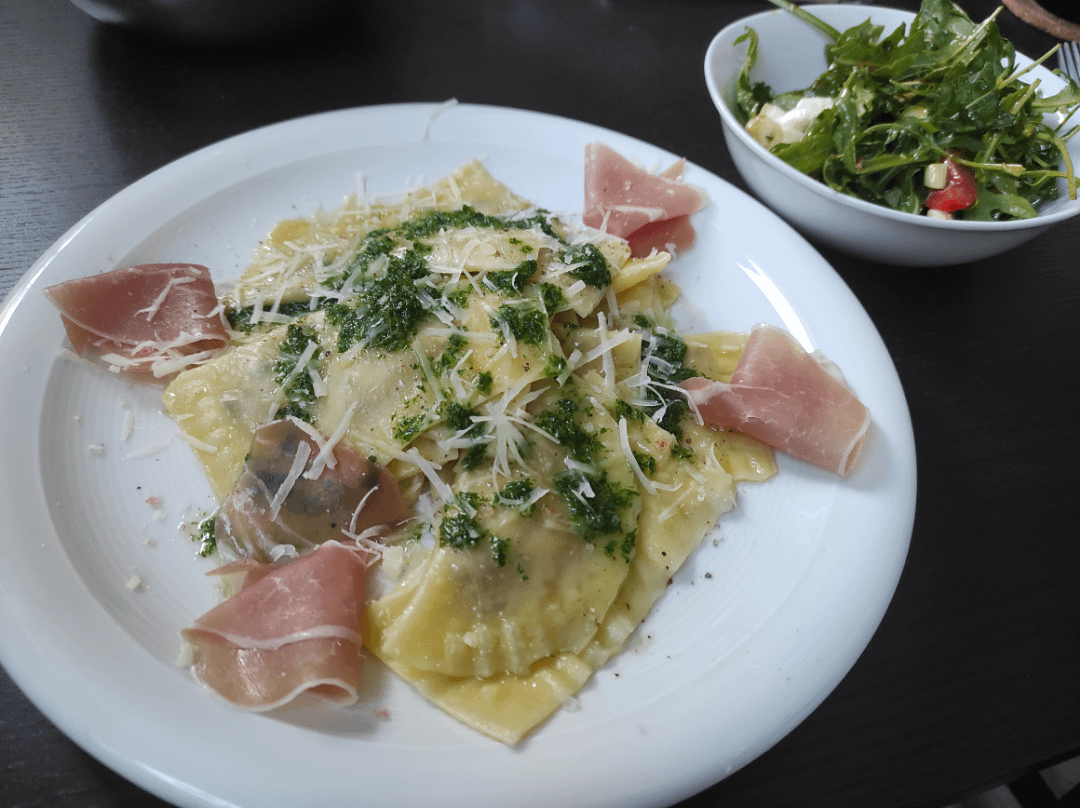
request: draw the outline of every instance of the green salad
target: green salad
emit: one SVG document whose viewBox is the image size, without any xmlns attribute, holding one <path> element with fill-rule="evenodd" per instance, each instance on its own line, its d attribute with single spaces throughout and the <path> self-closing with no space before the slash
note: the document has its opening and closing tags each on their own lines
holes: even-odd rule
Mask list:
<svg viewBox="0 0 1080 808">
<path fill-rule="evenodd" d="M 1027 84 L 1021 79 L 1055 52 L 1056 47 L 1029 67 L 1018 67 L 1014 47 L 1001 35 L 994 20 L 1000 9 L 977 25 L 951 0 L 924 0 L 913 22 L 883 37 L 884 28 L 868 21 L 841 32 L 787 0 L 770 0 L 825 33 L 832 40 L 824 47 L 828 69 L 804 90 L 778 93 L 750 76 L 758 55 L 758 35 L 750 28 L 736 42 L 748 41 L 748 51 L 736 83 L 736 114 L 754 137 L 787 163 L 840 192 L 903 212 L 969 220 L 1009 220 L 1035 217 L 1038 204 L 1059 197 L 1059 179 L 1064 178 L 1070 200 L 1077 197 L 1076 179 L 1066 144 L 1080 126 L 1063 131 L 1067 118 L 1080 107 L 1080 86 L 1057 70 L 1067 87 L 1052 96 L 1043 97 L 1037 79 Z"/>
</svg>

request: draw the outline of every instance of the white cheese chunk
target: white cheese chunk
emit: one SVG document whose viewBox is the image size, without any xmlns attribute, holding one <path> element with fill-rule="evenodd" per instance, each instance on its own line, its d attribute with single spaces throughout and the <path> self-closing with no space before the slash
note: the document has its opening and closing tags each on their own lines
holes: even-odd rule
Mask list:
<svg viewBox="0 0 1080 808">
<path fill-rule="evenodd" d="M 834 106 L 834 99 L 825 97 L 807 97 L 799 100 L 792 110 L 784 110 L 775 104 L 769 103 L 764 104 L 759 112 L 746 125 L 747 131 L 760 143 L 768 149 L 779 143 L 793 143 L 802 139 L 806 134 L 812 122 L 825 110 Z"/>
</svg>

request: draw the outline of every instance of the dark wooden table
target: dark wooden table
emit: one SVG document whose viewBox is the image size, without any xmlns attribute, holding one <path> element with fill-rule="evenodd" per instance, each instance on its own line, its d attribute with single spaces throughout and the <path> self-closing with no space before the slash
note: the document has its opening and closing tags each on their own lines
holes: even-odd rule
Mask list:
<svg viewBox="0 0 1080 808">
<path fill-rule="evenodd" d="M 909 401 L 918 451 L 918 505 L 909 558 L 893 602 L 873 640 L 848 676 L 811 716 L 764 756 L 683 806 L 936 806 L 1080 753 L 1080 473 L 1080 225 L 1072 223 L 999 257 L 955 268 L 914 270 L 871 265 L 822 250 L 870 313 L 895 361 Z M 309 113 L 377 103 L 448 100 L 529 108 L 607 126 L 667 148 L 740 186 L 702 77 L 702 59 L 712 34 L 731 21 L 767 7 L 752 0 L 537 0 L 359 3 L 336 12 L 330 20 L 269 44 L 206 50 L 153 41 L 97 23 L 63 0 L 5 0 L 0 6 L 0 291 L 6 294 L 43 251 L 86 213 L 128 184 L 197 148 L 259 126 Z M 105 808 L 162 804 L 89 757 L 51 725 L 0 670 L 0 805 Z M 1001 25 L 1023 53 L 1041 53 L 1054 43 L 1003 12 Z M 983 0 L 962 0 L 971 16 L 986 16 L 992 5 Z"/>
</svg>

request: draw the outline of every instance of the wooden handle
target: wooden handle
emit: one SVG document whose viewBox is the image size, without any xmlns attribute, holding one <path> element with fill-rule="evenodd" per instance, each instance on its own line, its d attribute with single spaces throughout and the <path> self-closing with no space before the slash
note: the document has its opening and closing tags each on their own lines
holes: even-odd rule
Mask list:
<svg viewBox="0 0 1080 808">
<path fill-rule="evenodd" d="M 1061 18 L 1051 13 L 1045 9 L 1034 0 L 1002 0 L 1003 4 L 1019 18 L 1025 22 L 1059 39 L 1075 41 L 1080 41 L 1080 25 Z"/>
</svg>

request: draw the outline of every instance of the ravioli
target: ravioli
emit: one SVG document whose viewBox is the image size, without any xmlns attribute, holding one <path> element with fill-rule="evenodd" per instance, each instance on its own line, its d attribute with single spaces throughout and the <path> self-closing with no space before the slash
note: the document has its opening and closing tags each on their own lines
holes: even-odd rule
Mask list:
<svg viewBox="0 0 1080 808">
<path fill-rule="evenodd" d="M 764 480 L 776 471 L 771 448 L 737 433 L 716 432 L 699 423 L 678 384 L 693 374 L 724 382 L 738 360 L 745 338 L 723 333 L 682 338 L 667 313 L 679 290 L 662 276 L 669 254 L 632 259 L 626 242 L 532 207 L 473 163 L 395 203 L 347 202 L 341 209 L 279 224 L 259 247 L 254 260 L 225 304 L 234 335 L 230 351 L 177 377 L 165 391 L 165 407 L 187 434 L 219 500 L 225 497 L 241 473 L 255 430 L 266 421 L 288 417 L 392 471 L 415 518 L 369 547 L 374 553 L 408 559 L 401 571 L 386 561 L 382 592 L 365 606 L 364 644 L 373 654 L 446 713 L 504 743 L 514 744 L 545 720 L 624 644 L 663 592 L 670 577 L 734 502 L 734 482 Z"/>
</svg>

